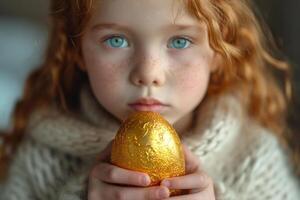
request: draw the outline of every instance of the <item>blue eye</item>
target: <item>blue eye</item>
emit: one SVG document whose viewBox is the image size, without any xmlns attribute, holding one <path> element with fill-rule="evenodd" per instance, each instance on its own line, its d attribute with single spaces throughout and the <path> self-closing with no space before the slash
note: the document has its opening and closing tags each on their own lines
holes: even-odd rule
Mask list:
<svg viewBox="0 0 300 200">
<path fill-rule="evenodd" d="M 109 38 L 104 42 L 108 45 L 114 48 L 124 48 L 128 47 L 128 42 L 123 37 L 119 36 L 113 36 Z"/>
<path fill-rule="evenodd" d="M 170 46 L 171 48 L 182 49 L 187 48 L 190 44 L 191 43 L 188 39 L 182 38 L 177 38 L 173 39 Z"/>
</svg>

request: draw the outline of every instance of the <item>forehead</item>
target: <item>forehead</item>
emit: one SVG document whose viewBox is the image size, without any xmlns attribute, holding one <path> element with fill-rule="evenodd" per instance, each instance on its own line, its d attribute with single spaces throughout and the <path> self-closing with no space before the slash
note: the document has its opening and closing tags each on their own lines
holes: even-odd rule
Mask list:
<svg viewBox="0 0 300 200">
<path fill-rule="evenodd" d="M 102 23 L 113 23 L 117 22 L 125 25 L 129 23 L 133 25 L 141 26 L 141 24 L 147 25 L 149 28 L 165 24 L 194 25 L 199 25 L 199 21 L 190 15 L 187 11 L 185 3 L 181 0 L 100 0 L 95 2 L 93 14 L 91 20 L 93 24 L 93 22 Z"/>
</svg>

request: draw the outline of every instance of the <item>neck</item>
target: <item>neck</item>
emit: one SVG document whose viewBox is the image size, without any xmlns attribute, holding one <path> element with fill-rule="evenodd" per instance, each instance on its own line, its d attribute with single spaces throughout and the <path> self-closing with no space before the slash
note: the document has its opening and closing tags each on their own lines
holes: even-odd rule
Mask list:
<svg viewBox="0 0 300 200">
<path fill-rule="evenodd" d="M 193 120 L 193 112 L 191 112 L 189 113 L 177 121 L 174 125 L 175 130 L 176 130 L 179 135 L 184 135 L 184 133 L 185 133 L 191 128 Z"/>
</svg>

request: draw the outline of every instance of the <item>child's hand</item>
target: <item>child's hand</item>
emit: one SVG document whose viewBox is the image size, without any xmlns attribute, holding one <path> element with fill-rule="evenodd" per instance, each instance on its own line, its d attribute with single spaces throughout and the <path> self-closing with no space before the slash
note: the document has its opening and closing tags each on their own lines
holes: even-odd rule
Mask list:
<svg viewBox="0 0 300 200">
<path fill-rule="evenodd" d="M 111 143 L 106 148 L 101 154 L 99 159 L 100 163 L 95 166 L 91 172 L 89 177 L 88 200 L 131 200 L 135 199 L 140 200 L 156 200 L 163 199 L 169 197 L 169 191 L 167 187 L 164 186 L 144 187 L 150 184 L 150 179 L 147 174 L 128 170 L 120 168 L 110 164 L 109 163 L 111 148 Z"/>
<path fill-rule="evenodd" d="M 178 177 L 170 178 L 163 180 L 161 184 L 171 189 L 181 189 L 188 190 L 188 194 L 167 198 L 165 199 L 174 200 L 199 200 L 197 199 L 206 200 L 215 200 L 215 198 L 212 179 L 204 172 L 203 172 L 199 166 L 198 160 L 196 156 L 192 154 L 192 153 L 187 147 L 183 146 L 186 162 L 186 175 Z"/>
</svg>

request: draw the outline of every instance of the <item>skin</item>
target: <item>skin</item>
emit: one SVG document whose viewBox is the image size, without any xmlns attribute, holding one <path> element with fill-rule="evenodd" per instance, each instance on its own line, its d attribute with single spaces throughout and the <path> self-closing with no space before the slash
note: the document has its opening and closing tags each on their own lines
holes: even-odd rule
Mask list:
<svg viewBox="0 0 300 200">
<path fill-rule="evenodd" d="M 95 5 L 95 11 L 88 25 L 82 39 L 83 69 L 87 71 L 93 92 L 101 105 L 120 120 L 126 119 L 134 110 L 127 105 L 143 97 L 152 97 L 168 105 L 160 112 L 179 132 L 183 132 L 190 122 L 193 110 L 199 105 L 205 95 L 207 88 L 211 71 L 215 68 L 214 52 L 209 45 L 206 27 L 187 13 L 180 1 L 169 0 L 165 1 L 154 0 L 150 1 L 144 0 L 116 0 L 112 1 L 104 0 Z M 109 43 L 108 38 L 119 34 L 128 44 L 123 43 L 123 48 L 113 48 Z M 98 24 L 113 23 L 127 27 L 128 31 L 104 27 Z M 183 39 L 183 37 L 187 37 L 185 48 L 172 48 L 179 38 Z M 175 30 L 178 25 L 186 25 L 192 28 L 184 30 Z"/>
<path fill-rule="evenodd" d="M 216 64 L 215 54 L 209 45 L 206 27 L 187 13 L 182 2 L 171 0 L 104 0 L 96 3 L 93 15 L 87 26 L 81 42 L 83 61 L 81 68 L 87 72 L 93 92 L 99 103 L 112 114 L 120 120 L 124 120 L 128 115 L 134 111 L 128 104 L 144 97 L 152 97 L 166 104 L 159 112 L 172 124 L 179 133 L 183 133 L 190 125 L 194 109 L 200 104 L 206 93 L 209 81 L 210 73 L 215 70 Z M 170 185 L 166 185 L 166 180 L 162 182 L 161 186 L 149 187 L 140 187 L 149 185 L 150 180 L 148 174 L 122 169 L 109 164 L 109 153 L 112 147 L 108 146 L 103 152 L 98 165 L 91 171 L 88 196 L 89 200 L 104 199 L 161 199 L 168 198 L 170 188 L 177 189 L 189 189 L 189 194 L 173 197 L 169 199 L 214 199 L 213 185 L 212 180 L 202 171 L 198 159 L 185 147 L 187 175 L 180 177 L 169 179 Z M 112 23 L 126 27 L 121 29 L 102 25 Z M 180 30 L 175 28 L 181 25 L 189 26 L 189 29 Z"/>
</svg>

